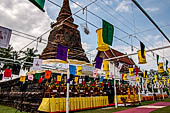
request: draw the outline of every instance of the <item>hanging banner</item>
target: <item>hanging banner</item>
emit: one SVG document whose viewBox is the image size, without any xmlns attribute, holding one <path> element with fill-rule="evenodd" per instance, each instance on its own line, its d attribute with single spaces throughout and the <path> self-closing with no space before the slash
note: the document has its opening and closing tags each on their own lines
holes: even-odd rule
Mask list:
<svg viewBox="0 0 170 113">
<path fill-rule="evenodd" d="M 93 71 L 93 77 L 96 78 L 98 71 L 97 69 Z"/>
<path fill-rule="evenodd" d="M 95 32 L 97 32 L 97 39 L 98 45 L 97 50 L 101 51 L 105 51 L 109 50 L 109 45 L 108 45 L 103 42 L 102 29 L 101 27 L 100 29 L 99 29 Z"/>
<path fill-rule="evenodd" d="M 100 81 L 101 82 L 103 82 L 104 76 L 101 76 Z"/>
<path fill-rule="evenodd" d="M 28 80 L 33 81 L 33 75 L 28 75 Z"/>
<path fill-rule="evenodd" d="M 155 77 L 155 81 L 159 80 L 158 79 L 156 74 Z"/>
<path fill-rule="evenodd" d="M 134 72 L 133 68 L 129 68 L 129 76 L 134 76 Z"/>
<path fill-rule="evenodd" d="M 159 62 L 158 65 L 158 71 L 159 73 L 163 73 L 164 72 L 163 63 L 164 62 Z"/>
<path fill-rule="evenodd" d="M 168 79 L 167 81 L 168 85 L 170 83 L 170 79 Z"/>
<path fill-rule="evenodd" d="M 144 76 L 142 77 L 146 78 L 147 76 L 147 71 L 145 70 L 143 74 Z"/>
<path fill-rule="evenodd" d="M 12 70 L 10 69 L 5 69 L 4 73 L 4 77 L 11 77 L 12 73 Z"/>
<path fill-rule="evenodd" d="M 7 49 L 9 45 L 10 40 L 12 32 L 12 30 L 4 27 L 0 26 L 0 48 L 4 48 Z"/>
<path fill-rule="evenodd" d="M 163 83 L 165 86 L 165 77 L 162 77 Z"/>
<path fill-rule="evenodd" d="M 139 77 L 136 77 L 136 82 L 139 82 Z"/>
<path fill-rule="evenodd" d="M 26 76 L 20 76 L 20 82 L 25 82 Z"/>
<path fill-rule="evenodd" d="M 109 61 L 105 60 L 103 60 L 103 71 L 109 71 Z"/>
<path fill-rule="evenodd" d="M 76 76 L 77 75 L 82 75 L 82 66 L 77 66 Z"/>
<path fill-rule="evenodd" d="M 96 56 L 96 63 L 95 68 L 101 69 L 102 64 L 103 62 L 103 58 L 102 58 L 98 56 Z"/>
<path fill-rule="evenodd" d="M 69 65 L 69 70 L 70 74 L 75 75 L 76 75 L 76 66 L 72 65 Z"/>
<path fill-rule="evenodd" d="M 168 72 L 170 76 L 170 68 L 168 68 Z"/>
<path fill-rule="evenodd" d="M 35 73 L 35 79 L 39 80 L 41 76 L 41 73 Z"/>
<path fill-rule="evenodd" d="M 60 82 L 62 78 L 62 76 L 61 75 L 57 75 L 57 81 Z"/>
<path fill-rule="evenodd" d="M 38 82 L 40 85 L 42 83 L 43 79 L 41 76 Z"/>
<path fill-rule="evenodd" d="M 45 77 L 43 78 L 47 79 L 50 79 L 51 75 L 51 71 L 47 70 L 45 72 Z"/>
<path fill-rule="evenodd" d="M 58 44 L 57 48 L 57 52 L 56 59 L 59 59 L 67 62 L 68 61 L 68 57 L 69 49 L 66 47 L 59 44 Z"/>
<path fill-rule="evenodd" d="M 75 80 L 74 80 L 76 84 L 78 81 L 79 77 L 75 77 Z"/>
<path fill-rule="evenodd" d="M 123 74 L 123 80 L 127 80 L 127 74 Z"/>
<path fill-rule="evenodd" d="M 41 65 L 42 67 L 42 59 L 34 58 L 33 65 L 32 69 L 35 70 L 42 70 Z"/>
<path fill-rule="evenodd" d="M 144 57 L 142 57 L 141 50 L 139 50 L 137 51 L 138 55 L 138 62 L 139 60 L 138 64 L 143 64 L 148 63 L 146 61 L 145 50 L 144 53 Z"/>
<path fill-rule="evenodd" d="M 105 77 L 107 80 L 109 77 L 109 72 L 106 72 Z"/>
<path fill-rule="evenodd" d="M 103 38 L 103 42 L 107 44 L 112 46 L 113 38 L 114 30 L 114 26 L 110 23 L 104 20 L 102 20 L 102 24 L 103 22 L 102 26 L 103 30 L 102 28 L 103 31 L 102 32 L 103 34 L 102 33 Z"/>
</svg>

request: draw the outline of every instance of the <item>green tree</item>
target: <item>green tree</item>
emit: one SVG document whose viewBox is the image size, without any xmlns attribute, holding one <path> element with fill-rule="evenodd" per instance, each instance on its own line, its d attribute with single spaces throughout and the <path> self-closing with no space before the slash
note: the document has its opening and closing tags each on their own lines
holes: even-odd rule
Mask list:
<svg viewBox="0 0 170 113">
<path fill-rule="evenodd" d="M 24 55 L 22 58 L 19 59 L 22 60 L 26 63 L 23 64 L 23 68 L 24 70 L 28 70 L 29 72 L 29 70 L 32 65 L 33 64 L 29 64 L 34 62 L 33 61 L 34 57 L 40 56 L 40 55 L 35 53 L 38 51 L 34 50 L 34 48 L 27 48 L 27 50 L 25 51 L 20 52 Z M 28 62 L 29 62 L 30 63 L 28 63 Z"/>
</svg>

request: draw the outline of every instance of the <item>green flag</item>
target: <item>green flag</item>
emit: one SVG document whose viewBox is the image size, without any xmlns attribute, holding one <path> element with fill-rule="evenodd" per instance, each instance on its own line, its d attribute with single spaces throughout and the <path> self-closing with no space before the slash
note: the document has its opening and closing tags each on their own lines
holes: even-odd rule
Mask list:
<svg viewBox="0 0 170 113">
<path fill-rule="evenodd" d="M 42 11 L 45 12 L 44 8 L 45 0 L 28 0 L 31 2 L 36 6 Z"/>
<path fill-rule="evenodd" d="M 103 39 L 104 43 L 105 43 L 112 46 L 113 39 L 114 27 L 113 25 L 108 22 L 104 20 L 102 20 L 103 22 L 103 33 L 102 31 L 103 35 Z"/>
<path fill-rule="evenodd" d="M 168 60 L 166 60 L 166 71 L 168 68 Z"/>
<path fill-rule="evenodd" d="M 159 55 L 157 55 L 157 66 L 159 62 Z"/>
</svg>

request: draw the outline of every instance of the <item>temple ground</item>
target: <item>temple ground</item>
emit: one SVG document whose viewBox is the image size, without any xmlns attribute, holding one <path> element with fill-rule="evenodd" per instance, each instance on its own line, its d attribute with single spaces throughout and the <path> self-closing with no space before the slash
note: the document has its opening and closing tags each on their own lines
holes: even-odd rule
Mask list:
<svg viewBox="0 0 170 113">
<path fill-rule="evenodd" d="M 138 105 L 134 105 L 136 106 L 126 107 L 119 107 L 116 109 L 113 107 L 104 108 L 103 110 L 103 108 L 101 109 L 102 108 L 98 109 L 90 110 L 75 112 L 73 113 L 111 113 L 124 110 L 140 106 Z M 13 108 L 6 106 L 0 105 L 0 113 L 15 113 L 16 111 L 16 110 L 17 109 Z M 162 108 L 156 110 L 150 113 L 170 113 L 170 106 Z M 148 101 L 142 102 L 142 106 L 145 105 L 154 104 L 152 103 L 161 102 L 170 102 L 170 98 L 167 98 L 167 99 L 160 101 Z M 27 113 L 25 112 L 20 112 L 18 110 L 17 113 Z"/>
</svg>

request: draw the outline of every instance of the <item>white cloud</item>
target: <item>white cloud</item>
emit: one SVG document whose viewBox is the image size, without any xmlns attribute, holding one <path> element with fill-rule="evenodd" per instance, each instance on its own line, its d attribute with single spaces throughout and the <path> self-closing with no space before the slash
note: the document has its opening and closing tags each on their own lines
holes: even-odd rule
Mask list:
<svg viewBox="0 0 170 113">
<path fill-rule="evenodd" d="M 80 6 L 82 6 L 79 2 L 75 2 L 77 3 L 76 5 L 75 3 L 73 3 L 69 6 L 74 9 L 79 8 L 78 4 L 77 6 L 78 3 Z"/>
<path fill-rule="evenodd" d="M 50 23 L 51 21 L 47 15 L 47 14 L 42 12 L 35 6 L 30 2 L 26 0 L 1 0 L 0 9 L 0 16 L 1 18 L 0 25 L 6 27 L 10 28 L 10 29 L 19 31 L 24 32 L 31 35 L 38 37 L 39 36 L 50 28 Z M 10 44 L 13 46 L 15 50 L 19 50 L 30 42 L 32 41 L 21 37 L 20 37 L 13 35 L 12 34 Z M 33 47 L 35 48 L 36 43 L 34 43 L 27 47 Z M 44 44 L 41 48 L 38 48 L 42 51 L 45 47 Z M 43 38 L 47 39 L 49 35 L 45 35 Z M 13 32 L 15 32 L 14 30 Z"/>
<path fill-rule="evenodd" d="M 85 52 L 89 51 L 90 47 L 91 49 L 90 45 L 85 42 L 81 42 L 82 44 L 82 46 L 85 51 Z"/>
<path fill-rule="evenodd" d="M 154 12 L 159 11 L 159 8 L 145 8 L 146 11 L 150 12 Z"/>
<path fill-rule="evenodd" d="M 129 1 L 124 0 L 121 2 L 120 3 L 116 8 L 115 10 L 118 12 L 129 12 L 130 11 L 130 7 L 129 6 L 131 2 Z"/>
</svg>

